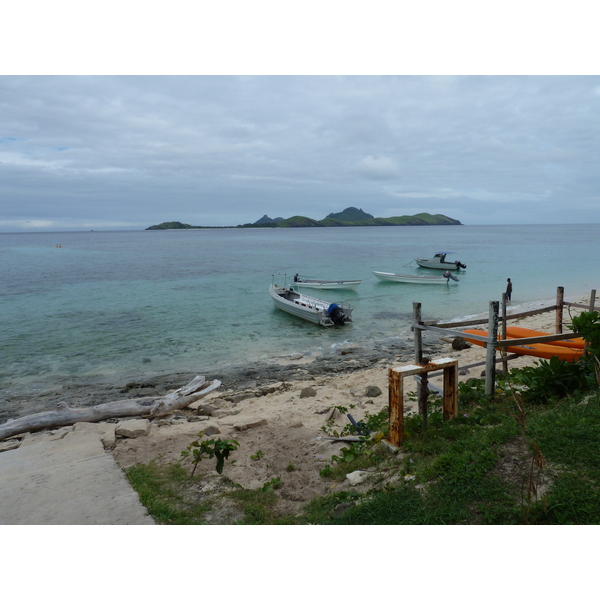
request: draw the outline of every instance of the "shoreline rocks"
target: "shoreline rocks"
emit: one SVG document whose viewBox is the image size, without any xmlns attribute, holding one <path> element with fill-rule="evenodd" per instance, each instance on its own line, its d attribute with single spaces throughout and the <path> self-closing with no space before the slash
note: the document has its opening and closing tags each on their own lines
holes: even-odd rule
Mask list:
<svg viewBox="0 0 600 600">
<path fill-rule="evenodd" d="M 322 376 L 335 376 L 375 367 L 379 362 L 384 369 L 389 362 L 404 362 L 411 359 L 413 342 L 407 340 L 388 346 L 381 345 L 367 348 L 353 347 L 351 352 L 345 349 L 325 353 L 309 362 L 300 363 L 296 361 L 280 362 L 258 361 L 246 364 L 228 365 L 221 368 L 213 368 L 201 373 L 209 380 L 218 379 L 222 382 L 219 392 L 228 394 L 233 404 L 245 399 L 249 396 L 248 390 L 257 389 L 257 396 L 270 391 L 281 391 L 281 387 L 293 381 L 310 381 Z M 45 391 L 15 393 L 5 401 L 0 409 L 0 423 L 27 415 L 55 409 L 58 402 L 64 402 L 73 407 L 92 406 L 121 399 L 164 395 L 191 380 L 198 373 L 176 372 L 171 374 L 153 375 L 135 380 L 116 383 L 115 376 L 107 377 L 82 377 L 76 380 L 68 379 L 60 386 L 55 382 Z M 437 353 L 443 346 L 437 339 L 425 342 L 428 352 Z"/>
</svg>

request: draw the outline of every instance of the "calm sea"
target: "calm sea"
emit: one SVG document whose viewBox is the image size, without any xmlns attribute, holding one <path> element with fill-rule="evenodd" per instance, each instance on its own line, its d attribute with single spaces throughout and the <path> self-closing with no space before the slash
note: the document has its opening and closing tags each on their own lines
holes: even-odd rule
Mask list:
<svg viewBox="0 0 600 600">
<path fill-rule="evenodd" d="M 371 344 L 408 338 L 413 302 L 421 302 L 424 319 L 450 319 L 488 313 L 490 300 L 500 300 L 509 276 L 514 284 L 512 307 L 549 304 L 555 299 L 557 286 L 564 286 L 567 299 L 576 299 L 600 287 L 600 225 L 571 225 L 567 226 L 472 226 L 329 228 L 317 229 L 229 229 L 207 230 L 0 234 L 0 387 L 4 396 L 26 390 L 36 392 L 71 379 L 110 375 L 124 384 L 132 378 L 183 371 L 201 372 L 211 366 L 300 354 L 313 355 L 347 344 Z M 319 292 L 325 301 L 348 300 L 354 307 L 354 324 L 327 330 L 275 310 L 267 289 L 274 273 L 319 278 L 364 280 L 356 292 Z M 413 263 L 415 256 L 431 256 L 438 251 L 453 252 L 448 258 L 468 264 L 457 284 L 430 287 L 379 282 L 371 271 L 432 274 Z"/>
</svg>

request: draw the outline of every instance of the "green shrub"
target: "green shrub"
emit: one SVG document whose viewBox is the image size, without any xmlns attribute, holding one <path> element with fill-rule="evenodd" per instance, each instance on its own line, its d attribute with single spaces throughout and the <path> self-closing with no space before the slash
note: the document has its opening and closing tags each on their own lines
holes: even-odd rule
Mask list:
<svg viewBox="0 0 600 600">
<path fill-rule="evenodd" d="M 579 389 L 583 390 L 590 389 L 593 384 L 592 372 L 586 359 L 573 362 L 567 362 L 554 356 L 549 360 L 540 360 L 537 367 L 525 367 L 512 371 L 512 381 L 526 387 L 521 392 L 522 399 L 526 402 L 534 404 L 543 404 L 552 399 L 565 398 Z"/>
<path fill-rule="evenodd" d="M 574 316 L 572 319 L 572 325 L 568 328 L 576 333 L 580 334 L 589 345 L 589 349 L 597 356 L 600 356 L 600 314 L 596 311 L 592 311 L 590 312 L 583 312 L 578 316 Z"/>
</svg>

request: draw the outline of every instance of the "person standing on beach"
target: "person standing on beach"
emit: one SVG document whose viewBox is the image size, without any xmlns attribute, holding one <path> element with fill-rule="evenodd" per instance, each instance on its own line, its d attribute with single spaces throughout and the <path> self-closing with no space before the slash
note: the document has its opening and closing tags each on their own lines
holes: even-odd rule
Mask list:
<svg viewBox="0 0 600 600">
<path fill-rule="evenodd" d="M 512 290 L 512 283 L 510 278 L 508 278 L 507 281 L 508 282 L 507 285 L 505 296 L 506 296 L 506 300 L 509 301 L 511 300 Z"/>
</svg>

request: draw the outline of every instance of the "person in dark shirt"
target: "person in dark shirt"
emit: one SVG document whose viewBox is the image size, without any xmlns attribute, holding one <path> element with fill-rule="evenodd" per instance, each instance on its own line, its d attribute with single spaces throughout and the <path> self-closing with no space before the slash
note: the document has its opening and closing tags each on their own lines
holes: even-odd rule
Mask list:
<svg viewBox="0 0 600 600">
<path fill-rule="evenodd" d="M 512 283 L 510 278 L 508 278 L 507 281 L 507 286 L 505 296 L 506 294 L 506 300 L 509 301 L 511 300 L 512 290 Z"/>
</svg>

